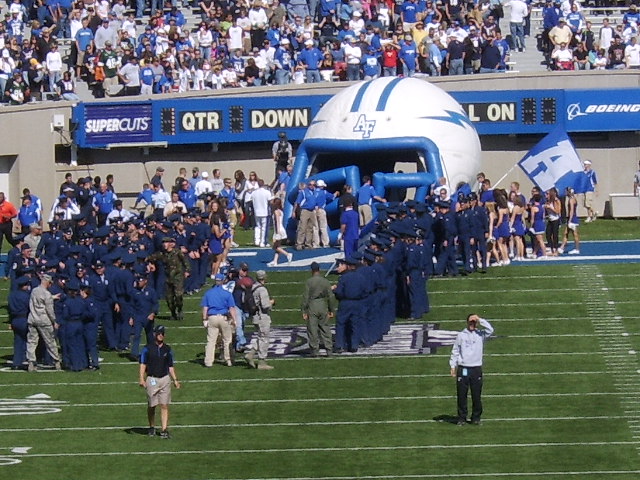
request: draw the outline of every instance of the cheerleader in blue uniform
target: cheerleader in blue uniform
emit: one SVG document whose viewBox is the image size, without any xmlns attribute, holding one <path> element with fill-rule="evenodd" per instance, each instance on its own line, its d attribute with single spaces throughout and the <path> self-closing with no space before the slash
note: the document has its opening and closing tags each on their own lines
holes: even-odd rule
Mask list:
<svg viewBox="0 0 640 480">
<path fill-rule="evenodd" d="M 530 230 L 535 237 L 533 248 L 533 258 L 544 258 L 546 253 L 544 239 L 545 232 L 544 209 L 541 201 L 541 197 L 540 193 L 535 193 L 532 198 L 532 201 L 530 209 L 530 216 L 531 226 Z"/>
<path fill-rule="evenodd" d="M 513 209 L 511 213 L 510 224 L 510 231 L 514 242 L 515 260 L 523 260 L 525 256 L 524 237 L 526 230 L 523 218 L 525 208 L 523 200 L 513 192 Z"/>
</svg>

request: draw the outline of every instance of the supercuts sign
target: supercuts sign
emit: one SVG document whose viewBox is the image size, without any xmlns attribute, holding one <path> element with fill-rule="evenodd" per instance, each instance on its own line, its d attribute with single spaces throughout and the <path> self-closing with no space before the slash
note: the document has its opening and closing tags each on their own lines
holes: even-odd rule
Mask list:
<svg viewBox="0 0 640 480">
<path fill-rule="evenodd" d="M 99 105 L 85 105 L 84 123 L 79 127 L 83 129 L 85 143 L 91 145 L 105 145 L 119 143 L 135 143 L 152 141 L 152 113 L 151 104 L 137 103 L 139 104 Z"/>
</svg>

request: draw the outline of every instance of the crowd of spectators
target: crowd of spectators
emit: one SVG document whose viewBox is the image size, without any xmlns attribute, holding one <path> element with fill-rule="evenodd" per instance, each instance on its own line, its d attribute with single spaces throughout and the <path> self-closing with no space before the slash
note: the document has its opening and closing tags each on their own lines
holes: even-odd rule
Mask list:
<svg viewBox="0 0 640 480">
<path fill-rule="evenodd" d="M 553 70 L 577 70 L 636 69 L 640 68 L 640 46 L 637 41 L 638 27 L 640 20 L 640 12 L 635 4 L 631 4 L 622 18 L 622 23 L 612 25 L 609 18 L 604 18 L 598 33 L 594 31 L 592 22 L 586 19 L 578 2 L 558 2 L 548 1 L 543 10 L 543 32 L 541 36 L 540 48 L 544 53 L 548 69 Z"/>
<path fill-rule="evenodd" d="M 18 104 L 41 98 L 44 91 L 74 100 L 75 81 L 86 81 L 96 98 L 106 95 L 128 95 L 260 85 L 371 78 L 381 75 L 412 75 L 416 72 L 434 75 L 504 70 L 509 47 L 499 32 L 498 21 L 503 9 L 492 1 L 476 4 L 447 0 L 443 2 L 408 0 L 402 2 L 384 1 L 291 0 L 284 6 L 277 0 L 262 2 L 205 0 L 181 7 L 191 9 L 190 19 L 201 17 L 197 24 L 190 25 L 181 9 L 175 4 L 152 1 L 150 5 L 141 0 L 129 6 L 122 0 L 83 1 L 43 0 L 32 4 L 27 0 L 12 0 L 0 25 L 0 89 L 4 92 L 3 101 Z M 61 41 L 70 46 L 66 55 L 61 54 Z M 458 65 L 464 56 L 463 71 Z"/>
</svg>

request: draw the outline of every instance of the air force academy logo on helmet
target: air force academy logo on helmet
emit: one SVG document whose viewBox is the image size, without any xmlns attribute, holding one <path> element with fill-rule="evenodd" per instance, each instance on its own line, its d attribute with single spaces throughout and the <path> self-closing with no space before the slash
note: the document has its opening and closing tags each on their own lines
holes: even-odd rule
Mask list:
<svg viewBox="0 0 640 480">
<path fill-rule="evenodd" d="M 365 114 L 361 114 L 358 118 L 355 126 L 353 129 L 353 133 L 361 133 L 363 139 L 369 138 L 374 129 L 376 124 L 376 120 L 368 120 Z"/>
</svg>

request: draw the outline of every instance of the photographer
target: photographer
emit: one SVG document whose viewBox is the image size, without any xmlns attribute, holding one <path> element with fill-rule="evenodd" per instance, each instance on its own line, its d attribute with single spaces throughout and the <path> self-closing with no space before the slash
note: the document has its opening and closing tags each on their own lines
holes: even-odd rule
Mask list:
<svg viewBox="0 0 640 480">
<path fill-rule="evenodd" d="M 276 184 L 281 173 L 285 171 L 293 155 L 292 146 L 287 138 L 286 132 L 282 131 L 278 133 L 279 140 L 273 143 L 272 149 L 273 159 L 275 163 L 275 178 L 272 187 Z"/>
<path fill-rule="evenodd" d="M 450 359 L 451 375 L 457 378 L 457 394 L 458 416 L 457 425 L 462 426 L 467 423 L 467 395 L 470 386 L 472 399 L 472 407 L 471 424 L 479 425 L 482 412 L 481 396 L 483 379 L 482 368 L 484 341 L 491 336 L 494 330 L 489 322 L 475 314 L 470 314 L 467 318 L 467 327 L 458 334 L 453 346 Z M 483 330 L 478 329 L 478 325 L 483 326 Z"/>
</svg>

